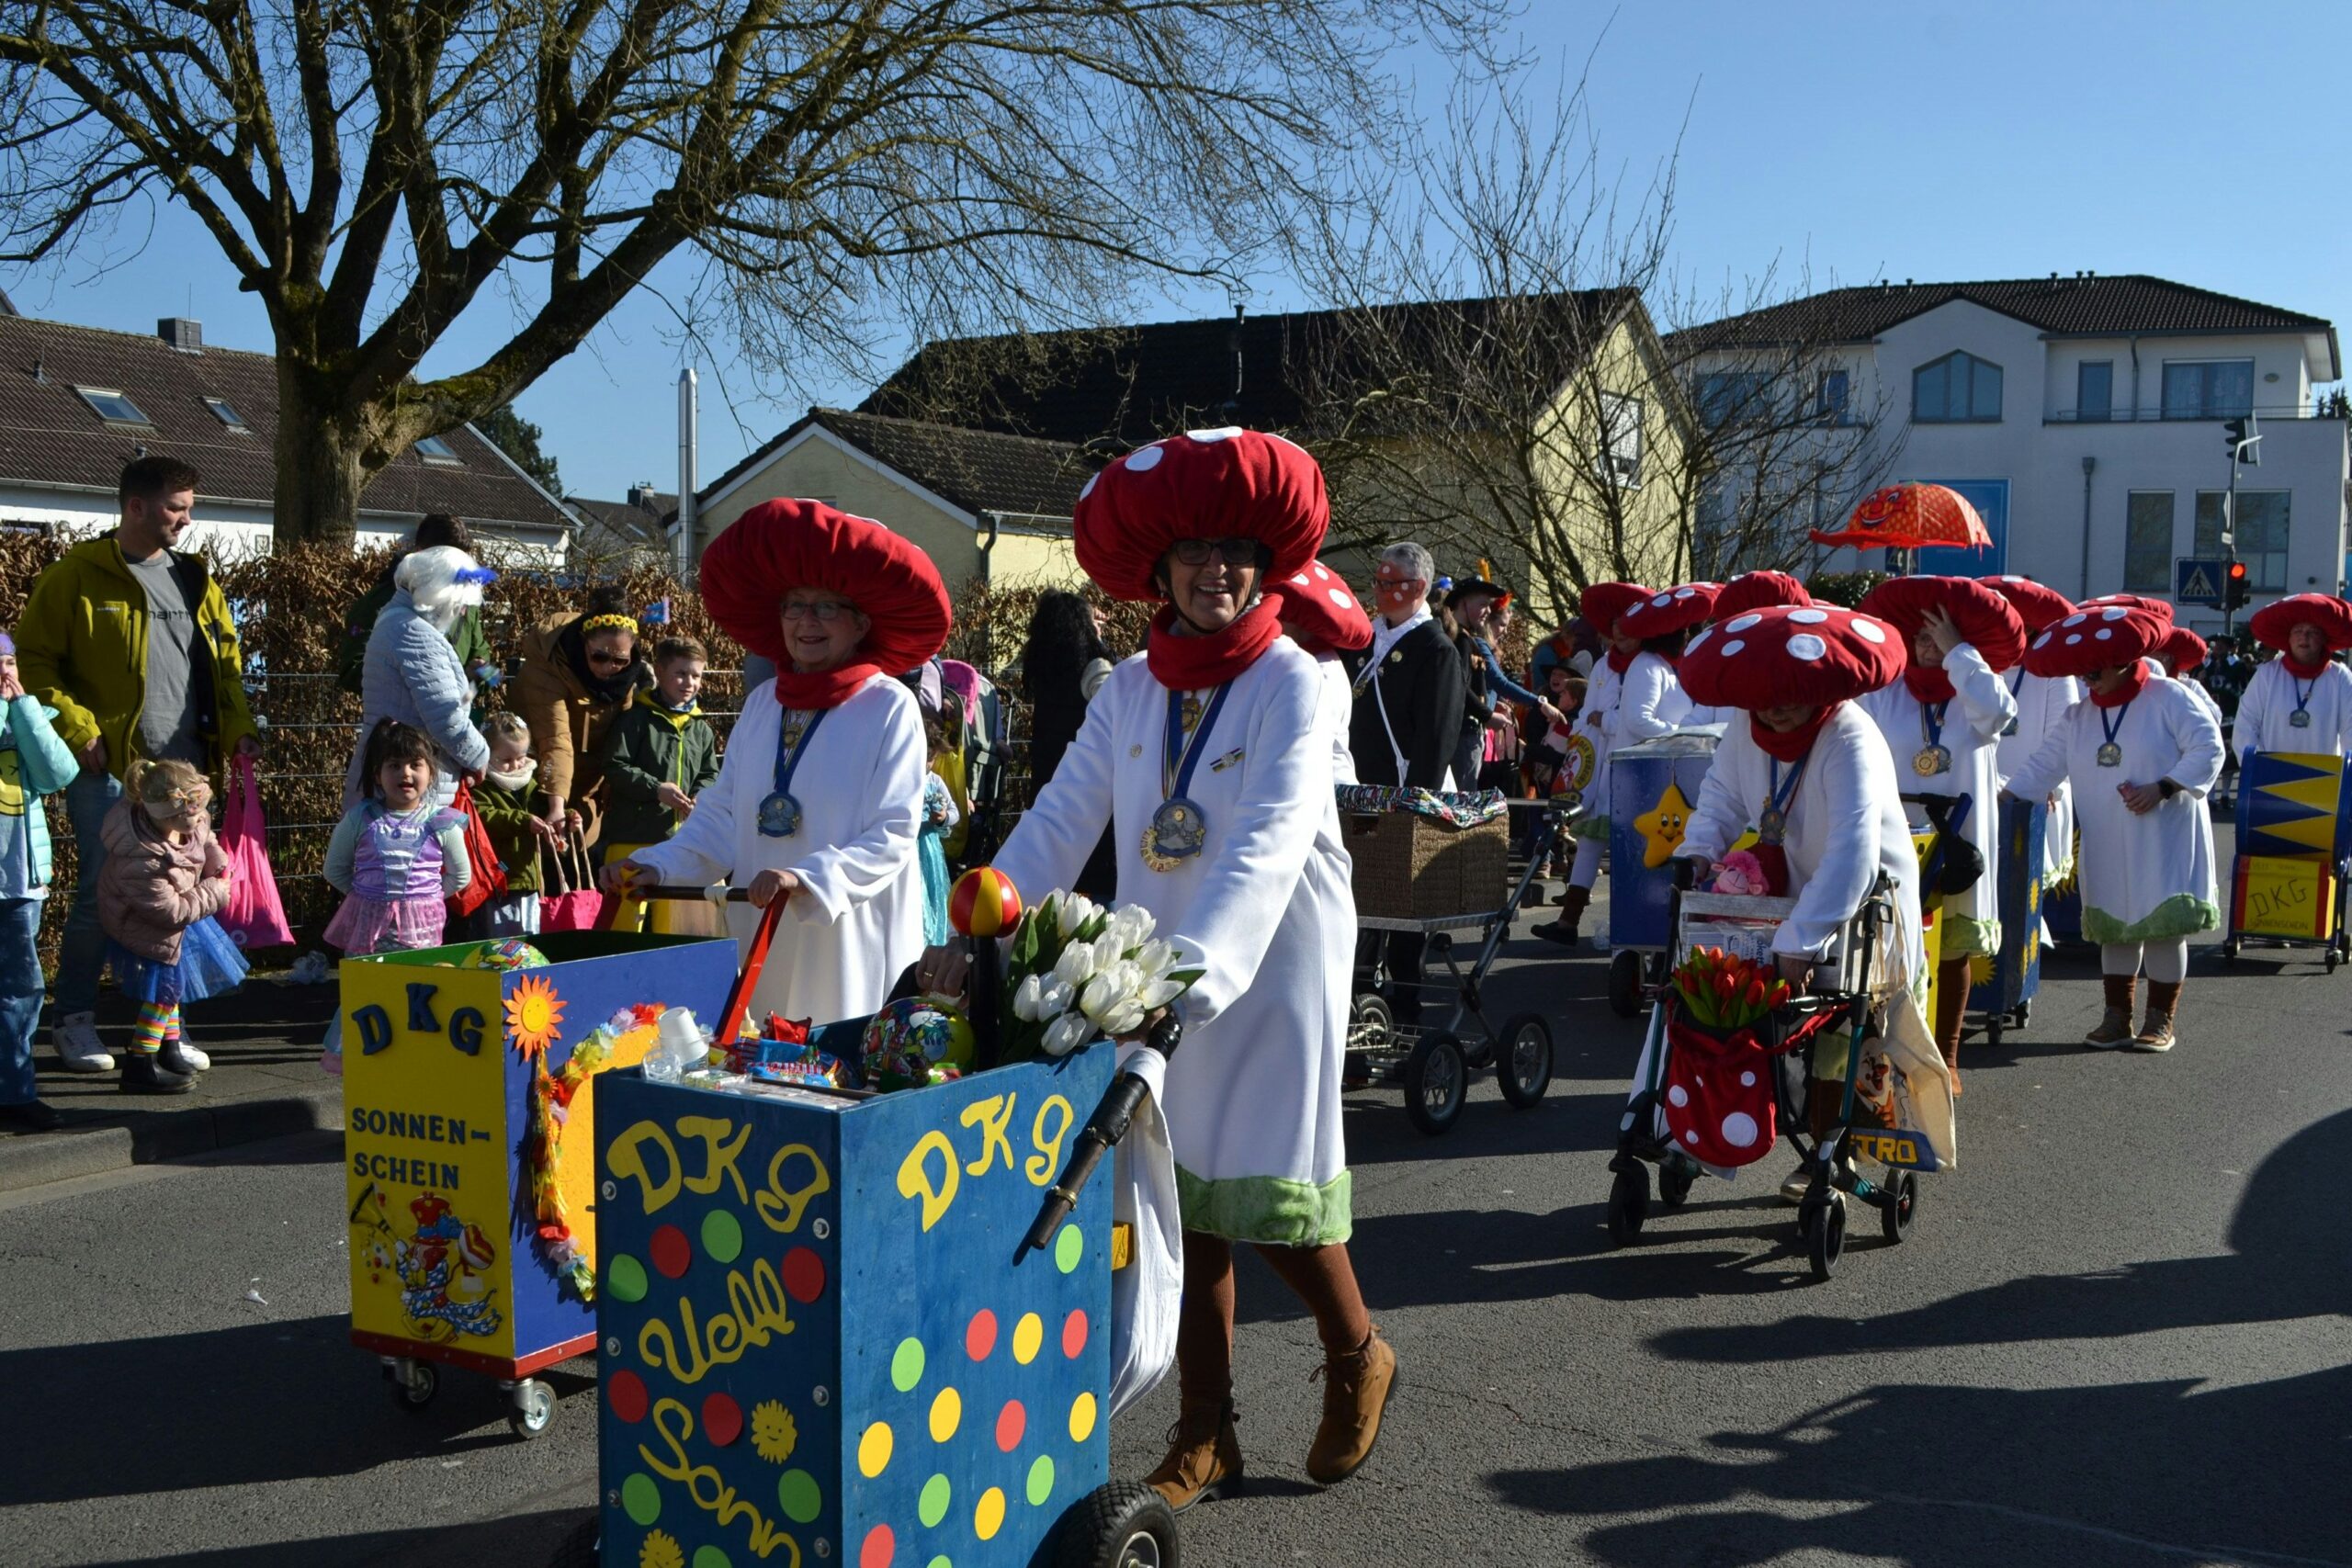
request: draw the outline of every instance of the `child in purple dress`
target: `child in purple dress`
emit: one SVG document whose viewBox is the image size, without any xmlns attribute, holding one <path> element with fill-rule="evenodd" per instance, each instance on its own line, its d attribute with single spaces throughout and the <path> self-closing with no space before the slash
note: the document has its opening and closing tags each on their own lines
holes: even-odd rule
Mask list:
<svg viewBox="0 0 2352 1568">
<path fill-rule="evenodd" d="M 420 729 L 386 718 L 369 735 L 362 773 L 367 795 L 340 821 L 327 847 L 324 878 L 346 897 L 323 933 L 327 941 L 351 955 L 435 947 L 443 943 L 447 899 L 471 879 L 462 813 L 433 805 L 434 746 Z M 341 1074 L 339 1016 L 330 1030 L 322 1066 L 331 1073 Z"/>
</svg>

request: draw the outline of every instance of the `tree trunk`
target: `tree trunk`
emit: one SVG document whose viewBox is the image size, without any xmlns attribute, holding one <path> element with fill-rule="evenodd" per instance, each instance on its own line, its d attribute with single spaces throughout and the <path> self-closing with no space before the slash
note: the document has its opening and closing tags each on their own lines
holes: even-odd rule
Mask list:
<svg viewBox="0 0 2352 1568">
<path fill-rule="evenodd" d="M 317 540 L 349 544 L 355 536 L 361 492 L 368 479 L 362 457 L 369 443 L 358 422 L 313 395 L 314 374 L 280 359 L 278 368 L 279 400 L 275 444 L 276 473 L 273 538 L 278 545 Z"/>
</svg>

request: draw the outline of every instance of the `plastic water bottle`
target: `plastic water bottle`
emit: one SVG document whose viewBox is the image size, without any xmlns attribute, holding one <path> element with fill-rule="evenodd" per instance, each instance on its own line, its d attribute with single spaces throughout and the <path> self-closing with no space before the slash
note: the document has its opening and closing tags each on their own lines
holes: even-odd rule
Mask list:
<svg viewBox="0 0 2352 1568">
<path fill-rule="evenodd" d="M 658 1022 L 656 1043 L 644 1061 L 644 1073 L 650 1080 L 675 1084 L 684 1071 L 703 1064 L 708 1049 L 707 1037 L 695 1020 L 691 1009 L 674 1008 L 664 1011 Z"/>
</svg>

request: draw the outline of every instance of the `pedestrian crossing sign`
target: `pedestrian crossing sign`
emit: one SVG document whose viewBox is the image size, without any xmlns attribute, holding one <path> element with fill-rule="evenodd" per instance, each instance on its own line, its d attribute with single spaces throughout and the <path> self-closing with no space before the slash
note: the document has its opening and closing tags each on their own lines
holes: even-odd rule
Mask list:
<svg viewBox="0 0 2352 1568">
<path fill-rule="evenodd" d="M 2225 560 L 2209 558 L 2177 558 L 2176 563 L 2176 590 L 2173 596 L 2177 604 L 2220 607 L 2222 602 L 2228 565 Z"/>
</svg>

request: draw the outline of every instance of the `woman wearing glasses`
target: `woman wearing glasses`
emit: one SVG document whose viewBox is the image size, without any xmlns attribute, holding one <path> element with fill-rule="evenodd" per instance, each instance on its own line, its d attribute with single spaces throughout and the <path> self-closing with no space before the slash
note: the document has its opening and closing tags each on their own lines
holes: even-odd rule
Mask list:
<svg viewBox="0 0 2352 1568">
<path fill-rule="evenodd" d="M 584 614 L 560 614 L 543 620 L 524 637 L 511 702 L 527 724 L 538 761 L 537 777 L 549 800 L 545 822 L 552 834 L 576 825 L 591 846 L 597 838 L 602 800 L 604 740 L 615 717 L 630 705 L 638 688 L 650 684 L 650 671 L 638 653 L 639 626 L 618 588 L 596 589 Z"/>
<path fill-rule="evenodd" d="M 1260 591 L 1306 571 L 1329 525 L 1322 474 L 1307 453 L 1277 436 L 1215 429 L 1169 438 L 1136 450 L 1089 480 L 1073 519 L 1078 562 L 1114 598 L 1160 604 L 1145 655 L 1120 664 L 1094 700 L 1056 773 L 993 863 L 1032 900 L 1070 883 L 1107 823 L 1119 853 L 1119 897 L 1152 911 L 1160 935 L 1205 975 L 1178 1004 L 1186 1036 L 1167 1069 L 1162 1103 L 1175 1151 L 1184 1232 L 1184 1286 L 1177 1345 L 1182 1404 L 1165 1460 L 1148 1480 L 1177 1508 L 1232 1488 L 1243 1475 L 1233 1406 L 1234 1244 L 1250 1243 L 1312 1311 L 1325 1351 L 1323 1422 L 1305 1461 L 1309 1478 L 1327 1485 L 1349 1476 L 1372 1450 L 1396 1362 L 1369 1320 L 1345 1247 L 1352 1224 L 1339 1092 L 1354 914 L 1333 788 L 1333 746 L 1340 695 L 1312 658 L 1282 636 L 1277 599 Z M 956 985 L 961 967 L 943 950 L 925 956 L 929 983 Z"/>
<path fill-rule="evenodd" d="M 825 1021 L 878 1011 L 899 975 L 923 953 L 923 886 L 917 849 L 928 751 L 916 698 L 896 673 L 923 665 L 943 649 L 953 619 L 946 591 L 927 555 L 878 524 L 812 501 L 777 500 L 754 507 L 713 540 L 701 564 L 700 591 L 713 619 L 745 649 L 776 661 L 776 677 L 748 693 L 716 779 L 673 837 L 606 869 L 605 886 L 617 892 L 637 882 L 744 886 L 752 903 L 727 906 L 738 942 L 749 942 L 765 906 L 787 898 L 751 1006 L 753 1017 L 771 1010 Z"/>
</svg>

